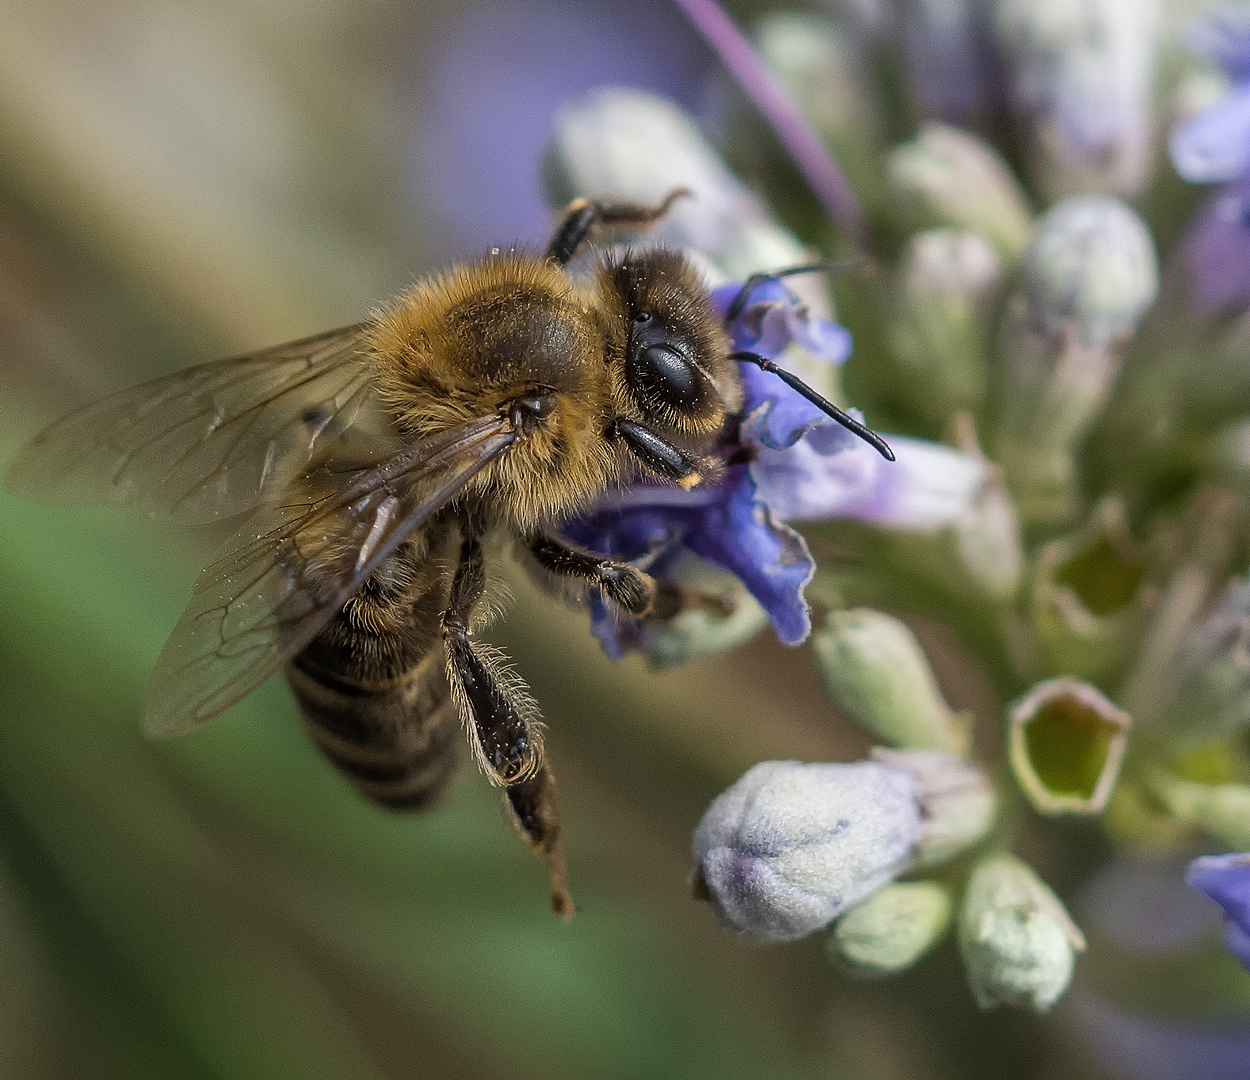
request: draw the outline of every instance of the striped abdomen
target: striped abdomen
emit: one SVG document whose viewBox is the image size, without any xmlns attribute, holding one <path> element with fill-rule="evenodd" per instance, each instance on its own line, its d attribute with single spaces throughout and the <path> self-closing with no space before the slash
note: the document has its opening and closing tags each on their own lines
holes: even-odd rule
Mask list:
<svg viewBox="0 0 1250 1080">
<path fill-rule="evenodd" d="M 421 808 L 437 798 L 455 773 L 464 739 L 447 682 L 440 619 L 447 600 L 449 573 L 439 556 L 446 540 L 445 530 L 437 529 L 411 540 L 379 568 L 325 630 L 289 665 L 286 673 L 313 741 L 367 798 L 393 808 Z"/>
</svg>

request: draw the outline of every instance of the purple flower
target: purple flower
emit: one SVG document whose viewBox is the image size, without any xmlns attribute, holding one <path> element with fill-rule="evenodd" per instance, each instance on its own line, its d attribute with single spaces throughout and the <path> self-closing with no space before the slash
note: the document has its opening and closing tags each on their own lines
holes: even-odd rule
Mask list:
<svg viewBox="0 0 1250 1080">
<path fill-rule="evenodd" d="M 1181 176 L 1194 183 L 1229 181 L 1242 177 L 1250 166 L 1250 18 L 1227 11 L 1198 21 L 1190 33 L 1190 45 L 1194 52 L 1217 64 L 1235 84 L 1230 91 L 1213 104 L 1177 125 L 1169 138 L 1169 150 L 1175 167 Z"/>
<path fill-rule="evenodd" d="M 1225 185 L 1207 202 L 1190 225 L 1182 241 L 1181 252 L 1190 271 L 1193 303 L 1201 313 L 1213 314 L 1250 300 L 1250 177 L 1244 177 Z"/>
<path fill-rule="evenodd" d="M 811 631 L 810 617 L 803 593 L 816 568 L 804 539 L 784 521 L 852 517 L 878 524 L 931 529 L 949 522 L 968 505 L 986 475 L 984 464 L 947 448 L 911 439 L 891 439 L 899 460 L 889 463 L 775 376 L 745 363 L 739 367 L 745 396 L 737 440 L 721 449 L 727 460 L 745 457 L 749 463 L 729 465 L 721 482 L 687 492 L 673 486 L 644 483 L 609 494 L 592 514 L 570 521 L 563 530 L 570 539 L 602 554 L 632 562 L 663 579 L 685 549 L 738 577 L 768 614 L 781 641 L 798 645 Z M 814 316 L 777 280 L 755 288 L 750 302 L 728 327 L 735 346 L 777 359 L 788 344 L 796 340 L 816 359 L 840 364 L 850 352 L 850 335 L 842 328 Z M 596 597 L 592 598 L 592 631 L 614 659 L 644 642 L 646 630 Z M 725 314 L 741 286 L 730 284 L 711 294 L 718 311 Z"/>
<path fill-rule="evenodd" d="M 630 4 L 581 4 L 558 0 L 481 0 L 477 3 L 452 6 L 439 28 L 413 56 L 404 115 L 410 128 L 406 159 L 410 193 L 423 226 L 449 255 L 461 257 L 517 241 L 535 246 L 545 241 L 552 219 L 539 190 L 539 160 L 558 108 L 595 87 L 611 85 L 652 89 L 691 109 L 701 103 L 711 55 L 669 0 L 638 0 Z"/>
<path fill-rule="evenodd" d="M 1219 904 L 1225 913 L 1224 942 L 1229 951 L 1246 967 L 1250 970 L 1250 853 L 1199 857 L 1190 864 L 1186 874 L 1188 884 Z"/>
<path fill-rule="evenodd" d="M 1227 182 L 1203 208 L 1183 239 L 1182 252 L 1191 272 L 1194 304 L 1203 313 L 1213 313 L 1250 300 L 1250 161 L 1250 18 L 1228 11 L 1198 21 L 1191 32 L 1190 43 L 1194 51 L 1217 64 L 1234 83 L 1233 88 L 1214 104 L 1179 124 L 1171 133 L 1168 150 L 1179 175 L 1194 183 Z"/>
</svg>

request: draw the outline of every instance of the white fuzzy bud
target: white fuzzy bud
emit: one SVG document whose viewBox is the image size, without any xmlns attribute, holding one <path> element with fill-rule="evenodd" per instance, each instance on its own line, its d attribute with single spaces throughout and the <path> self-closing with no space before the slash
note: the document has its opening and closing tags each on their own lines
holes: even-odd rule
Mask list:
<svg viewBox="0 0 1250 1080">
<path fill-rule="evenodd" d="M 907 772 L 876 762 L 814 764 L 786 761 L 757 764 L 712 803 L 695 831 L 696 891 L 707 899 L 725 925 L 741 934 L 770 942 L 798 939 L 822 928 L 849 907 L 868 896 L 909 867 L 913 845 L 921 829 L 921 811 L 915 797 L 915 781 Z"/>
<path fill-rule="evenodd" d="M 628 200 L 655 205 L 676 188 L 688 188 L 693 197 L 677 201 L 665 218 L 641 236 L 646 242 L 694 249 L 707 257 L 726 280 L 742 280 L 754 272 L 806 262 L 811 256 L 790 232 L 772 220 L 762 202 L 737 178 L 685 111 L 661 96 L 629 88 L 602 87 L 560 108 L 543 159 L 543 181 L 550 203 L 558 208 L 579 197 Z"/>
<path fill-rule="evenodd" d="M 979 1005 L 987 1009 L 1003 1003 L 1025 1003 L 1040 1011 L 1047 1011 L 1067 989 L 1073 973 L 1075 953 L 1085 949 L 1085 939 L 1058 898 L 1025 863 L 1010 855 L 995 855 L 978 862 L 968 881 L 959 920 L 959 940 L 970 984 Z"/>
<path fill-rule="evenodd" d="M 1023 284 L 1031 327 L 1042 336 L 1058 336 L 1072 329 L 1081 344 L 1090 348 L 1109 347 L 1132 335 L 1145 311 L 1153 304 L 1159 285 L 1157 259 L 1151 234 L 1138 215 L 1120 200 L 1104 196 L 1083 196 L 1070 199 L 1049 210 L 1039 221 L 1025 256 Z"/>
<path fill-rule="evenodd" d="M 992 314 L 1002 283 L 1001 262 L 994 248 L 979 234 L 966 231 L 940 229 L 914 234 L 905 249 L 895 283 L 891 343 L 905 373 L 904 383 L 919 409 L 941 423 L 957 410 L 978 410 L 985 399 Z"/>
</svg>

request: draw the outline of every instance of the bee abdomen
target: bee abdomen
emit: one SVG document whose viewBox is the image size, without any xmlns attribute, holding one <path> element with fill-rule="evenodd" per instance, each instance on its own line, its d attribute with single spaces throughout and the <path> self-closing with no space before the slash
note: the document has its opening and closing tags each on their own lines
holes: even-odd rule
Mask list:
<svg viewBox="0 0 1250 1080">
<path fill-rule="evenodd" d="M 463 741 L 458 716 L 450 700 L 441 648 L 433 648 L 415 668 L 396 680 L 377 686 L 357 684 L 301 663 L 301 656 L 288 669 L 287 675 L 300 707 L 307 730 L 318 747 L 364 796 L 377 803 L 396 809 L 420 809 L 437 800 L 453 777 L 459 763 Z"/>
</svg>

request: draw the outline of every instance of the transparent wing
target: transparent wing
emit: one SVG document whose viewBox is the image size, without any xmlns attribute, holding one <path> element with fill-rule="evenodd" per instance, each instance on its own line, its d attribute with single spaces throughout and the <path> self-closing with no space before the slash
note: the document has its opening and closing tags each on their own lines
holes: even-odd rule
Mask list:
<svg viewBox="0 0 1250 1080">
<path fill-rule="evenodd" d="M 377 412 L 368 362 L 360 348 L 365 324 L 357 324 L 245 356 L 200 365 L 119 393 L 54 422 L 25 446 L 13 464 L 7 483 L 10 490 L 49 503 L 105 502 L 132 505 L 153 513 L 168 513 L 191 524 L 237 515 L 261 503 L 303 472 L 330 443 L 359 420 L 367 407 Z"/>
<path fill-rule="evenodd" d="M 510 446 L 516 437 L 506 420 L 490 417 L 420 441 L 377 466 L 345 472 L 342 466 L 327 465 L 311 477 L 308 496 L 258 511 L 227 546 L 226 553 L 201 572 L 188 607 L 168 641 L 154 668 L 144 723 L 149 734 L 161 737 L 180 733 L 220 713 L 258 687 L 307 646 L 386 557 L 413 532 L 456 497 L 471 478 Z"/>
</svg>

